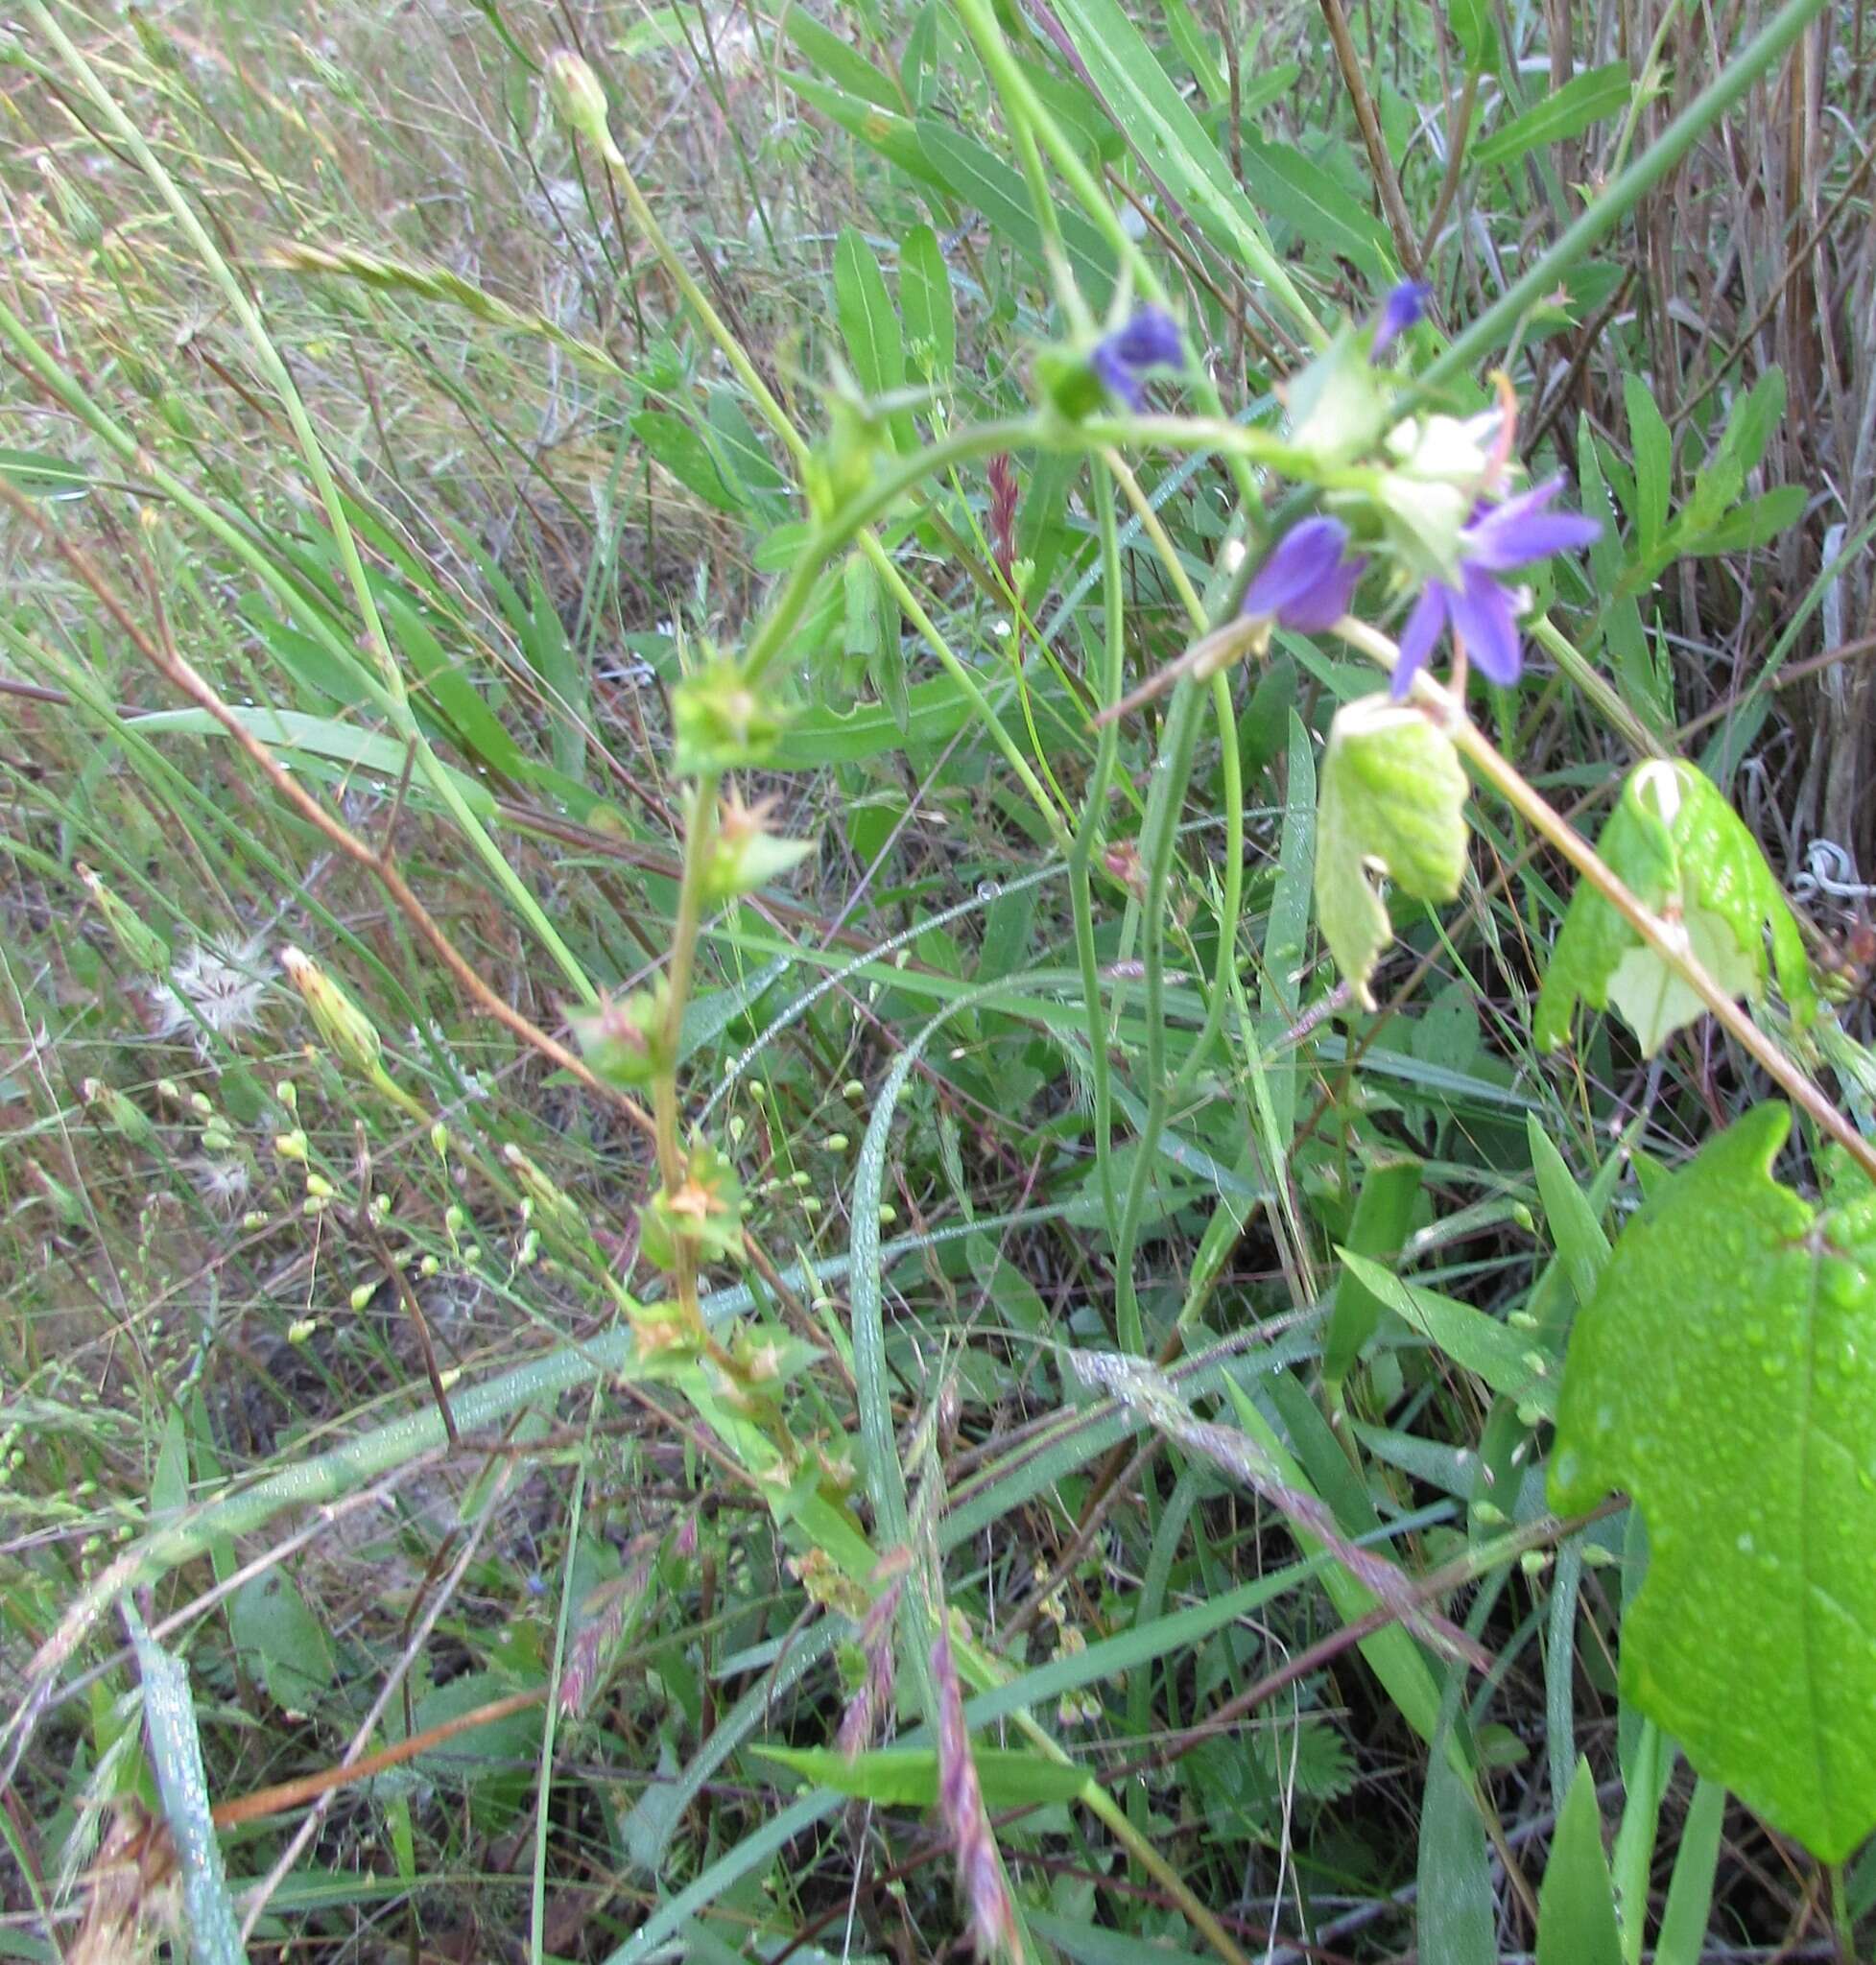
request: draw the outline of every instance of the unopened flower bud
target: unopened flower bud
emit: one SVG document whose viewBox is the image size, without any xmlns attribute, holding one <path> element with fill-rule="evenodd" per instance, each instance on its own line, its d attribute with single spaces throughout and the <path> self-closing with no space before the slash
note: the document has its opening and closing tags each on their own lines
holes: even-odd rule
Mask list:
<svg viewBox="0 0 1876 1965">
<path fill-rule="evenodd" d="M 136 967 L 157 977 L 167 973 L 170 963 L 170 951 L 166 942 L 127 904 L 107 888 L 93 869 L 81 861 L 75 868 L 123 952 Z"/>
<path fill-rule="evenodd" d="M 571 130 L 587 138 L 609 159 L 618 154 L 607 127 L 607 104 L 604 89 L 590 65 L 575 52 L 560 49 L 548 56 L 545 71 L 548 93 L 555 112 Z"/>
<path fill-rule="evenodd" d="M 332 979 L 299 949 L 289 945 L 280 952 L 281 967 L 302 996 L 323 1039 L 339 1061 L 360 1075 L 369 1077 L 379 1068 L 383 1043 L 375 1027 Z"/>
<path fill-rule="evenodd" d="M 749 807 L 733 792 L 723 801 L 704 867 L 702 886 L 706 902 L 722 902 L 736 899 L 768 886 L 815 851 L 814 842 L 778 837 L 767 829 L 775 801 L 765 797 Z"/>
<path fill-rule="evenodd" d="M 663 1037 L 668 994 L 662 986 L 653 991 L 635 991 L 623 998 L 605 997 L 595 1009 L 571 1012 L 567 1020 L 584 1059 L 598 1077 L 617 1086 L 641 1087 L 653 1083 L 661 1063 L 668 1063 Z"/>
</svg>

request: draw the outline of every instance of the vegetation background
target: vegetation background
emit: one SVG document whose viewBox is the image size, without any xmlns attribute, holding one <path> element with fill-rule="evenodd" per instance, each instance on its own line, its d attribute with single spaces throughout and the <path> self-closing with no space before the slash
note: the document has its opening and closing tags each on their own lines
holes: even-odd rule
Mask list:
<svg viewBox="0 0 1876 1965">
<path fill-rule="evenodd" d="M 1207 726 L 1163 873 L 1163 1016 L 1132 992 L 1157 711 L 1121 725 L 1110 796 L 1085 824 L 1097 675 L 1122 620 L 1129 683 L 1190 638 L 1178 580 L 1203 582 L 1235 494 L 1216 458 L 1132 453 L 1122 482 L 1067 455 L 1015 451 L 946 469 L 838 564 L 782 661 L 796 713 L 766 772 L 744 788 L 819 850 L 704 926 L 683 1030 L 685 1106 L 735 1166 L 754 1267 L 713 1268 L 708 1307 L 803 1445 L 793 1485 L 751 1464 L 677 1386 L 627 1369 L 620 1290 L 659 1289 L 637 1246 L 651 1149 L 616 1098 L 581 1081 L 569 1010 L 654 977 L 671 945 L 682 837 L 669 697 L 714 645 L 734 649 L 803 546 L 802 466 L 767 431 L 608 173 L 558 125 L 542 65 L 560 47 L 602 75 L 636 184 L 755 371 L 815 443 L 916 457 L 949 428 L 1024 413 L 1052 298 L 972 10 L 951 1 L 26 8 L 0 66 L 0 1703 L 13 1707 L 0 1953 L 107 1959 L 143 1954 L 185 1913 L 204 1956 L 631 1959 L 940 1956 L 964 1937 L 928 1758 L 846 1799 L 766 1750 L 831 1747 L 867 1663 L 867 1592 L 802 1496 L 851 1487 L 872 1431 L 898 1446 L 936 1581 L 1004 1677 L 971 1710 L 1002 1862 L 1036 1955 L 1732 1960 L 1847 1954 L 1876 1867 L 1852 1864 L 1834 1911 L 1821 1871 L 1668 1753 L 1640 1812 L 1634 1720 L 1614 1679 L 1630 1528 L 1621 1514 L 1565 1539 L 1542 1508 L 1541 1413 L 1372 1294 L 1342 1248 L 1486 1317 L 1539 1362 L 1635 1196 L 1764 1090 L 1748 1061 L 1702 1025 L 1648 1060 L 1593 1019 L 1561 1060 L 1534 1051 L 1527 1018 L 1567 887 L 1514 822 L 1479 812 L 1475 883 L 1446 918 L 1397 910 L 1381 1010 L 1352 1019 L 1307 925 L 1316 735 L 1367 683 L 1342 649 L 1285 636 L 1238 681 L 1229 747 Z M 1521 454 L 1608 523 L 1584 568 L 1558 567 L 1522 687 L 1480 716 L 1528 775 L 1593 829 L 1628 765 L 1656 747 L 1696 759 L 1805 902 L 1817 963 L 1836 979 L 1855 1102 L 1875 956 L 1859 868 L 1875 866 L 1876 230 L 1864 4 L 1143 0 L 998 7 L 1013 59 L 1172 294 L 1229 411 L 1270 423 L 1311 319 L 1362 318 L 1399 274 L 1434 289 L 1419 358 L 1544 264 L 1555 277 L 1475 350 L 1513 382 Z M 1223 1421 L 1266 1432 L 1348 1538 L 1392 1561 L 1490 1657 L 1483 1674 L 1362 1607 L 1269 1497 L 1077 1368 L 1130 1333 Z M 1796 27 L 1619 212 L 1604 201 L 1767 23 Z M 1048 168 L 1073 269 L 1100 309 L 1118 290 L 1114 247 Z M 1094 1045 L 1077 962 L 1075 878 L 1090 897 L 1112 1024 Z M 1559 1831 L 1578 1762 L 1622 1823 L 1611 1886 L 1593 1813 Z M 1237 200 L 1256 214 L 1296 309 L 1233 248 Z M 1125 613 L 1103 601 L 1102 512 L 1117 509 Z M 867 1409 L 855 1332 L 878 1329 L 889 1377 Z M 900 1671 L 897 1731 L 915 1740 L 922 1652 Z M 1151 1163 L 1133 1179 L 1147 1105 L 1176 1083 Z M 316 1014 L 321 974 L 373 1035 Z M 1462 365 L 1454 405 L 1484 402 L 1484 359 Z"/>
</svg>

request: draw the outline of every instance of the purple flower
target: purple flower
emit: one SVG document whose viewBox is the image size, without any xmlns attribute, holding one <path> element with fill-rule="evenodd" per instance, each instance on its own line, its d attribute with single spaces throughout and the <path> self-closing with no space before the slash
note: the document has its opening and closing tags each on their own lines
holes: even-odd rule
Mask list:
<svg viewBox="0 0 1876 1965">
<path fill-rule="evenodd" d="M 1320 632 L 1345 614 L 1365 560 L 1347 557 L 1348 529 L 1337 519 L 1318 516 L 1302 520 L 1282 537 L 1249 583 L 1241 611 L 1246 618 L 1265 618 L 1295 632 Z"/>
<path fill-rule="evenodd" d="M 1370 362 L 1378 361 L 1400 335 L 1422 319 L 1432 290 L 1426 283 L 1407 279 L 1390 290 L 1376 319 L 1370 351 Z"/>
<path fill-rule="evenodd" d="M 1431 580 L 1402 631 L 1390 692 L 1395 700 L 1404 699 L 1415 673 L 1424 665 L 1443 627 L 1449 625 L 1480 670 L 1492 681 L 1506 687 L 1517 681 L 1522 659 L 1513 594 L 1496 578 L 1562 552 L 1586 546 L 1600 534 L 1600 524 L 1584 515 L 1548 511 L 1563 482 L 1560 475 L 1494 507 L 1478 506 L 1459 536 L 1459 583 Z"/>
<path fill-rule="evenodd" d="M 1177 322 L 1162 309 L 1147 305 L 1135 312 L 1124 326 L 1101 339 L 1091 353 L 1093 370 L 1108 391 L 1129 409 L 1137 412 L 1143 405 L 1145 371 L 1157 367 L 1183 367 L 1185 359 L 1183 340 Z"/>
</svg>

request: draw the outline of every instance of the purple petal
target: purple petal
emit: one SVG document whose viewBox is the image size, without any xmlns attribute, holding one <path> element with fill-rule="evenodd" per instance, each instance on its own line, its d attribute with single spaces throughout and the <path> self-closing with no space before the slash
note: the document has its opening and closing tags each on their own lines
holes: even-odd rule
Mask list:
<svg viewBox="0 0 1876 1965">
<path fill-rule="evenodd" d="M 1579 514 L 1548 512 L 1547 508 L 1563 485 L 1558 476 L 1476 516 L 1460 534 L 1461 563 L 1496 572 L 1510 571 L 1557 553 L 1585 547 L 1601 534 L 1597 521 Z"/>
<path fill-rule="evenodd" d="M 1165 310 L 1149 306 L 1138 310 L 1111 339 L 1121 359 L 1135 369 L 1161 366 L 1176 367 L 1184 365 L 1184 347 L 1180 326 Z"/>
<path fill-rule="evenodd" d="M 1318 633 L 1327 629 L 1348 612 L 1354 591 L 1367 563 L 1365 556 L 1342 560 L 1321 582 L 1276 611 L 1276 620 L 1281 627 L 1301 633 Z"/>
<path fill-rule="evenodd" d="M 1279 540 L 1248 585 L 1241 612 L 1245 617 L 1283 619 L 1291 608 L 1305 603 L 1311 594 L 1335 578 L 1348 540 L 1347 528 L 1338 520 L 1319 516 L 1302 520 Z"/>
<path fill-rule="evenodd" d="M 1390 291 L 1380 311 L 1375 324 L 1370 353 L 1370 361 L 1378 361 L 1400 335 L 1422 319 L 1432 290 L 1424 283 L 1408 279 L 1398 284 Z"/>
<path fill-rule="evenodd" d="M 1090 357 L 1094 370 L 1108 391 L 1135 412 L 1142 407 L 1144 371 L 1156 367 L 1183 367 L 1185 359 L 1183 340 L 1177 322 L 1162 309 L 1148 306 L 1137 311 L 1124 325 L 1098 342 Z"/>
<path fill-rule="evenodd" d="M 1509 594 L 1491 575 L 1469 564 L 1461 569 L 1461 584 L 1449 604 L 1454 630 L 1463 639 L 1467 651 L 1482 673 L 1494 682 L 1506 687 L 1515 682 L 1521 670 L 1522 656 L 1516 620 Z"/>
<path fill-rule="evenodd" d="M 1392 673 L 1389 695 L 1396 700 L 1405 699 L 1415 674 L 1424 666 L 1446 622 L 1450 605 L 1457 596 L 1443 581 L 1430 580 L 1414 607 L 1399 636 L 1399 657 Z"/>
<path fill-rule="evenodd" d="M 1144 393 L 1142 382 L 1129 366 L 1123 361 L 1115 345 L 1116 338 L 1111 337 L 1096 344 L 1090 356 L 1090 362 L 1096 375 L 1109 393 L 1131 411 L 1137 412 L 1143 407 Z"/>
</svg>

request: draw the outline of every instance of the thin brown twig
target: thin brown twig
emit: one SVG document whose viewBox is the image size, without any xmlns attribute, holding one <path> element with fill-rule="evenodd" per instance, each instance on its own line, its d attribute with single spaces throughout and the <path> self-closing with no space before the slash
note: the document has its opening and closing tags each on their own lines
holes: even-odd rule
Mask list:
<svg viewBox="0 0 1876 1965">
<path fill-rule="evenodd" d="M 1342 0 L 1320 0 L 1320 5 L 1367 154 L 1370 169 L 1405 271 L 1416 278 L 1424 263 L 1372 101 L 1363 78 L 1361 59 L 1350 35 Z"/>
</svg>

